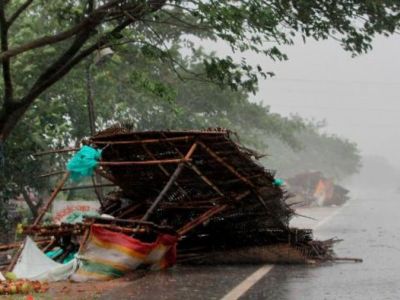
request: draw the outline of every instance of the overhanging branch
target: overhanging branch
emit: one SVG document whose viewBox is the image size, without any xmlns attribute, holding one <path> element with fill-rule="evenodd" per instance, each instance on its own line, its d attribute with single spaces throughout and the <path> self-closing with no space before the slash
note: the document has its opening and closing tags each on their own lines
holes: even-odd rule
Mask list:
<svg viewBox="0 0 400 300">
<path fill-rule="evenodd" d="M 24 52 L 35 49 L 54 44 L 63 41 L 76 35 L 83 31 L 86 31 L 88 27 L 92 28 L 100 24 L 105 14 L 96 14 L 91 17 L 84 20 L 78 24 L 71 28 L 67 30 L 57 34 L 50 36 L 45 36 L 17 47 L 3 51 L 0 55 L 0 59 L 8 59 Z"/>
</svg>

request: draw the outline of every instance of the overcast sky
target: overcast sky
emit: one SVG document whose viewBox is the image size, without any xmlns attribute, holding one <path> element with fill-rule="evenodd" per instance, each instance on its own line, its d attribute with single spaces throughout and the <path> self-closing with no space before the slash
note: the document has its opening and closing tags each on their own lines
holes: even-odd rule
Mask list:
<svg viewBox="0 0 400 300">
<path fill-rule="evenodd" d="M 249 58 L 254 62 L 261 63 L 266 71 L 274 71 L 277 77 L 260 82 L 260 92 L 253 98 L 271 106 L 271 111 L 286 115 L 297 113 L 305 117 L 320 120 L 325 118 L 328 124 L 327 131 L 350 139 L 358 143 L 363 154 L 384 156 L 391 162 L 400 167 L 400 58 L 400 34 L 389 38 L 378 37 L 374 42 L 374 49 L 369 53 L 360 57 L 352 58 L 350 53 L 344 51 L 336 41 L 298 43 L 285 49 L 290 61 L 274 63 L 265 58 L 257 57 Z"/>
</svg>

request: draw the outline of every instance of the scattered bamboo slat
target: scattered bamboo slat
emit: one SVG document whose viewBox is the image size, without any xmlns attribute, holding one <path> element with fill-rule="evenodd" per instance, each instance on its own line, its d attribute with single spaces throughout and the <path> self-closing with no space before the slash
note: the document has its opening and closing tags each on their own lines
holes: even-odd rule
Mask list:
<svg viewBox="0 0 400 300">
<path fill-rule="evenodd" d="M 168 141 L 175 141 L 173 142 L 180 141 L 187 141 L 187 142 L 194 138 L 192 137 L 194 136 L 186 136 L 182 137 L 179 137 L 163 139 L 156 139 L 140 140 L 136 140 L 116 141 L 101 141 L 103 140 L 96 141 L 92 141 L 93 144 L 97 144 L 116 145 L 126 145 L 143 144 L 160 143 Z"/>
<path fill-rule="evenodd" d="M 102 161 L 98 164 L 101 166 L 124 166 L 143 165 L 149 165 L 168 164 L 173 164 L 185 162 L 184 160 L 180 159 L 168 159 L 164 160 L 158 160 L 138 161 Z"/>
<path fill-rule="evenodd" d="M 63 174 L 66 172 L 64 171 L 56 171 L 47 173 L 39 175 L 38 174 L 38 178 L 44 178 L 53 176 Z"/>
<path fill-rule="evenodd" d="M 117 185 L 113 184 L 97 184 L 95 185 L 86 185 L 82 186 L 68 187 L 63 187 L 60 191 L 76 190 L 85 189 L 94 189 L 98 187 L 114 187 Z"/>
<path fill-rule="evenodd" d="M 75 148 L 75 147 L 73 148 L 68 148 L 56 149 L 45 151 L 39 152 L 32 155 L 35 156 L 41 156 L 51 154 L 64 153 L 71 152 L 75 152 L 80 150 L 80 148 Z"/>
<path fill-rule="evenodd" d="M 41 210 L 40 214 L 38 216 L 35 220 L 33 224 L 34 225 L 35 225 L 39 224 L 42 220 L 45 214 L 56 197 L 68 179 L 70 174 L 69 172 L 66 172 L 50 196 L 45 205 Z"/>
<path fill-rule="evenodd" d="M 18 248 L 19 246 L 20 248 L 22 244 L 23 245 L 24 242 L 23 241 L 21 242 L 6 244 L 0 244 L 0 251 L 5 251 Z M 35 240 L 35 243 L 38 244 L 43 244 L 47 243 L 52 240 L 46 239 L 38 239 L 40 240 Z"/>
<path fill-rule="evenodd" d="M 190 222 L 180 229 L 179 228 L 178 232 L 181 236 L 185 234 L 213 216 L 221 212 L 227 208 L 229 206 L 226 204 L 220 206 L 216 206 L 207 211 L 194 220 Z M 241 200 L 247 196 L 252 192 L 248 191 L 237 197 L 236 198 L 237 201 Z"/>
<path fill-rule="evenodd" d="M 189 150 L 184 159 L 179 160 L 182 161 L 178 166 L 172 175 L 167 183 L 162 190 L 153 203 L 147 211 L 142 218 L 142 222 L 143 221 L 147 220 L 156 207 L 163 198 L 168 191 L 172 185 L 176 180 L 182 171 L 184 167 L 184 162 L 189 160 L 191 156 L 192 156 L 197 147 L 197 143 L 194 143 Z"/>
</svg>

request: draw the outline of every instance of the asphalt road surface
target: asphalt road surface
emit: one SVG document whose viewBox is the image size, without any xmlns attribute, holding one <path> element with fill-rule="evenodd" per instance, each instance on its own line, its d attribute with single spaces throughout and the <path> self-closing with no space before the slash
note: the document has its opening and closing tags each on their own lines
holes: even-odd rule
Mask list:
<svg viewBox="0 0 400 300">
<path fill-rule="evenodd" d="M 359 257 L 364 259 L 364 263 L 332 263 L 320 266 L 291 266 L 285 265 L 275 266 L 271 265 L 255 266 L 225 266 L 187 267 L 179 266 L 163 272 L 155 272 L 133 282 L 123 289 L 115 290 L 105 295 L 101 299 L 187 299 L 191 300 L 204 299 L 232 300 L 237 299 L 272 299 L 276 300 L 297 299 L 317 300 L 326 299 L 400 299 L 400 195 L 393 194 L 385 196 L 369 193 L 365 196 L 355 196 L 348 204 L 341 208 L 322 208 L 301 210 L 300 213 L 316 218 L 317 222 L 303 218 L 294 220 L 293 226 L 315 228 L 315 236 L 320 239 L 336 237 L 345 240 L 336 246 L 335 250 L 339 257 Z"/>
</svg>

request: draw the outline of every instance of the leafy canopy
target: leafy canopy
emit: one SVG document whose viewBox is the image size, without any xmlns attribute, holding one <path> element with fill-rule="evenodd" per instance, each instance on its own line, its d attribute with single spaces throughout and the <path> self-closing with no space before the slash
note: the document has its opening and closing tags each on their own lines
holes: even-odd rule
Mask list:
<svg viewBox="0 0 400 300">
<path fill-rule="evenodd" d="M 135 43 L 154 56 L 169 58 L 169 41 L 185 43 L 188 48 L 193 47 L 193 37 L 227 42 L 234 52 L 248 52 L 262 53 L 273 59 L 286 59 L 285 54 L 280 51 L 279 45 L 293 43 L 293 37 L 298 33 L 305 38 L 324 39 L 332 37 L 340 41 L 344 48 L 354 54 L 363 53 L 370 49 L 374 34 L 391 34 L 399 29 L 399 2 L 391 0 L 350 1 L 346 0 L 325 1 L 251 0 L 244 1 L 210 0 L 204 1 L 194 0 L 74 0 L 0 0 L 0 24 L 2 75 L 0 89 L 3 95 L 0 108 L 0 140 L 5 140 L 33 102 L 72 70 L 82 61 L 98 49 L 126 43 Z M 203 59 L 204 72 L 195 76 L 202 76 L 234 89 L 242 88 L 255 92 L 259 76 L 269 76 L 260 66 L 251 66 L 244 60 L 237 62 L 228 57 L 208 57 Z M 160 32 L 167 24 L 170 31 L 166 40 Z M 172 59 L 169 66 L 174 69 L 181 69 Z M 24 76 L 16 76 L 22 72 Z"/>
</svg>

